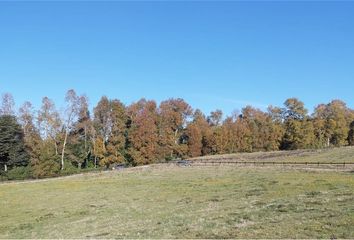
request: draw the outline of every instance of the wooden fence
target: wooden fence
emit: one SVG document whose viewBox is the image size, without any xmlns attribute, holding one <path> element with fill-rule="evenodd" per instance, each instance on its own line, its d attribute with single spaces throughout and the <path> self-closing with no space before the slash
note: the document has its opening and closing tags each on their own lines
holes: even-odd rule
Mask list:
<svg viewBox="0 0 354 240">
<path fill-rule="evenodd" d="M 256 166 L 289 166 L 293 165 L 302 166 L 325 166 L 348 167 L 354 167 L 354 162 L 300 162 L 278 161 L 233 161 L 221 159 L 219 160 L 210 160 L 205 159 L 201 160 L 189 160 L 175 161 L 174 163 L 181 166 L 197 165 L 201 165 L 205 166 L 210 165 L 242 165 L 247 166 L 251 165 Z"/>
</svg>

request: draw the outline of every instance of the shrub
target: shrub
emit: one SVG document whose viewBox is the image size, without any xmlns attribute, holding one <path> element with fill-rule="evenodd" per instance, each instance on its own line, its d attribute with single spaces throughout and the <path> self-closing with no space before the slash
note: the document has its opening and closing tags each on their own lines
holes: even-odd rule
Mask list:
<svg viewBox="0 0 354 240">
<path fill-rule="evenodd" d="M 32 168 L 34 168 L 33 175 L 36 178 L 38 178 L 53 177 L 58 176 L 58 175 L 60 171 L 60 164 L 56 161 L 52 159 L 42 159 L 39 163 Z"/>
<path fill-rule="evenodd" d="M 65 161 L 65 165 L 63 166 L 65 166 L 64 170 L 60 171 L 60 175 L 65 176 L 69 175 L 76 174 L 80 173 L 80 169 L 79 169 L 71 164 L 71 162 L 67 161 Z"/>
<path fill-rule="evenodd" d="M 8 178 L 6 172 L 2 170 L 0 170 L 0 181 L 4 181 L 8 180 Z"/>
<path fill-rule="evenodd" d="M 8 180 L 22 180 L 32 178 L 32 169 L 28 166 L 26 167 L 16 167 L 8 171 L 6 174 Z"/>
</svg>

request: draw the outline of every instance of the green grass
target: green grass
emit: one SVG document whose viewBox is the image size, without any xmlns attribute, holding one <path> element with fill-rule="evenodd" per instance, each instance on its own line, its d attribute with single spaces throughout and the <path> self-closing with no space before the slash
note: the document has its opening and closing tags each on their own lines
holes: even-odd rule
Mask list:
<svg viewBox="0 0 354 240">
<path fill-rule="evenodd" d="M 354 238 L 354 172 L 309 170 L 277 168 L 263 168 L 222 166 L 218 167 L 188 167 L 162 166 L 158 165 L 124 171 L 82 175 L 58 179 L 52 179 L 35 182 L 5 183 L 0 185 L 0 238 L 328 238 Z"/>
</svg>

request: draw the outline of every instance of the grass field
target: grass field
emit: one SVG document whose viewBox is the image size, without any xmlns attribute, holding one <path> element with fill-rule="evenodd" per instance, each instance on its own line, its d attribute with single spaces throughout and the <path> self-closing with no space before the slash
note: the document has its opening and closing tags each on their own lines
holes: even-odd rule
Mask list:
<svg viewBox="0 0 354 240">
<path fill-rule="evenodd" d="M 352 170 L 293 169 L 278 167 L 237 167 L 233 166 L 203 167 L 198 166 L 180 167 L 169 165 L 156 165 L 152 166 L 113 172 L 81 175 L 58 179 L 52 179 L 34 182 L 23 182 L 5 183 L 0 185 L 0 238 L 354 238 L 354 175 Z M 354 155 L 354 148 L 344 148 L 311 153 L 311 159 L 351 161 Z M 302 160 L 303 155 L 278 157 L 284 160 Z M 252 154 L 243 157 L 251 159 Z"/>
<path fill-rule="evenodd" d="M 325 163 L 354 163 L 354 147 L 346 147 L 342 148 L 325 149 L 311 150 L 303 150 L 287 151 L 265 152 L 246 153 L 230 154 L 201 157 L 190 159 L 193 160 L 213 160 L 224 161 L 222 160 L 232 161 L 249 162 L 247 161 L 278 162 L 299 162 L 318 163 L 316 162 Z"/>
</svg>

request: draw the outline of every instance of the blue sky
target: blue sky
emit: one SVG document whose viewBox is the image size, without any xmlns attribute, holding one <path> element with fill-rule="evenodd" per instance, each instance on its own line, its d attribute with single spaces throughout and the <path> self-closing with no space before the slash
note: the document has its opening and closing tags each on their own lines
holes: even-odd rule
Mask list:
<svg viewBox="0 0 354 240">
<path fill-rule="evenodd" d="M 58 108 L 62 105 L 65 92 L 71 88 L 88 95 L 93 106 L 103 94 L 128 104 L 143 97 L 159 101 L 173 97 L 182 97 L 195 108 L 200 108 L 206 113 L 218 108 L 229 114 L 235 109 L 240 109 L 248 103 L 263 109 L 270 104 L 281 106 L 287 97 L 299 97 L 311 111 L 317 103 L 325 103 L 338 98 L 344 100 L 350 107 L 354 106 L 354 2 L 307 2 L 303 1 L 285 2 L 165 2 L 0 2 L 0 93 L 11 92 L 19 105 L 26 100 L 30 100 L 38 107 L 43 96 L 48 96 L 57 102 Z"/>
</svg>

